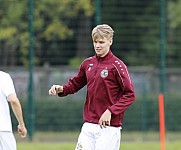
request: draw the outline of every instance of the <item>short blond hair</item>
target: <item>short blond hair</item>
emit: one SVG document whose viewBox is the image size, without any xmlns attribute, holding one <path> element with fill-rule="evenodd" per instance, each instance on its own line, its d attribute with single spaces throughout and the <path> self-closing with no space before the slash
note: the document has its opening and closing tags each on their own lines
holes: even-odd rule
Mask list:
<svg viewBox="0 0 181 150">
<path fill-rule="evenodd" d="M 103 24 L 101 25 L 97 25 L 92 31 L 92 39 L 95 40 L 99 38 L 103 38 L 112 39 L 114 34 L 114 30 L 108 25 L 107 24 Z"/>
</svg>

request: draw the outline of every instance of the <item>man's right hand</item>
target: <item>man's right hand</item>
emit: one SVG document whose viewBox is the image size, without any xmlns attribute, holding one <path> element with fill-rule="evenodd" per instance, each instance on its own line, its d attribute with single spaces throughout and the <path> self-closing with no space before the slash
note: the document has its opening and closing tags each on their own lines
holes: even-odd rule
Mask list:
<svg viewBox="0 0 181 150">
<path fill-rule="evenodd" d="M 27 134 L 27 130 L 25 126 L 23 125 L 24 126 L 18 125 L 18 135 L 23 138 L 25 138 Z"/>
<path fill-rule="evenodd" d="M 59 85 L 53 85 L 49 90 L 49 95 L 53 96 L 59 93 L 62 93 L 63 91 L 63 86 Z"/>
</svg>

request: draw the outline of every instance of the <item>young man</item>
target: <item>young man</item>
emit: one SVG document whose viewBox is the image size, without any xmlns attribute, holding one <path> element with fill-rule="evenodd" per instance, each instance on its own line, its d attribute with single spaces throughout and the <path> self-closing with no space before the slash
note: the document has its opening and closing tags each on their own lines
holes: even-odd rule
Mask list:
<svg viewBox="0 0 181 150">
<path fill-rule="evenodd" d="M 135 95 L 133 86 L 126 67 L 124 63 L 111 52 L 110 47 L 113 41 L 113 35 L 114 31 L 109 25 L 103 24 L 95 27 L 92 31 L 92 35 L 93 43 L 96 55 L 92 57 L 88 58 L 83 61 L 81 65 L 78 73 L 73 78 L 69 79 L 68 83 L 64 85 L 53 85 L 49 91 L 49 95 L 54 95 L 58 94 L 60 97 L 75 93 L 76 92 L 86 85 L 87 85 L 87 94 L 85 103 L 84 108 L 84 123 L 80 134 L 77 143 L 76 150 L 119 150 L 120 146 L 120 140 L 121 138 L 120 131 L 125 110 L 132 104 L 135 99 Z"/>
<path fill-rule="evenodd" d="M 18 135 L 23 138 L 26 137 L 27 132 L 23 118 L 21 105 L 18 98 L 17 98 L 13 82 L 9 74 L 8 74 L 4 72 L 0 71 L 0 150 L 16 150 L 17 148 L 16 143 L 12 130 L 12 126 L 10 112 L 9 108 L 8 101 L 10 102 L 12 109 L 18 122 Z"/>
</svg>

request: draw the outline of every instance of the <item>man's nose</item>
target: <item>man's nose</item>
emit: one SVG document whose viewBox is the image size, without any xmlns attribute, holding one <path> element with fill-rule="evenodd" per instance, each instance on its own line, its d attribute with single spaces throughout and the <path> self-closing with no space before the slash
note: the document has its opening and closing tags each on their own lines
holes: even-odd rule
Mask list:
<svg viewBox="0 0 181 150">
<path fill-rule="evenodd" d="M 97 43 L 96 42 L 95 47 L 100 47 L 100 45 L 101 44 Z"/>
</svg>

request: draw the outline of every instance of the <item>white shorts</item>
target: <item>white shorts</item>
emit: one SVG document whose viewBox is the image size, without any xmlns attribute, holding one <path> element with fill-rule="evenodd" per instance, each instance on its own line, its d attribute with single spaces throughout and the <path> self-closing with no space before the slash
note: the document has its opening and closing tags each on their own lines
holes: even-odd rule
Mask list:
<svg viewBox="0 0 181 150">
<path fill-rule="evenodd" d="M 96 124 L 88 123 L 84 123 L 80 134 L 78 140 L 75 150 L 119 150 L 120 146 L 121 136 L 121 127 L 112 127 L 106 126 L 108 127 L 100 129 L 100 125 Z"/>
<path fill-rule="evenodd" d="M 12 132 L 4 132 L 0 131 L 0 150 L 17 150 L 16 141 Z"/>
</svg>

